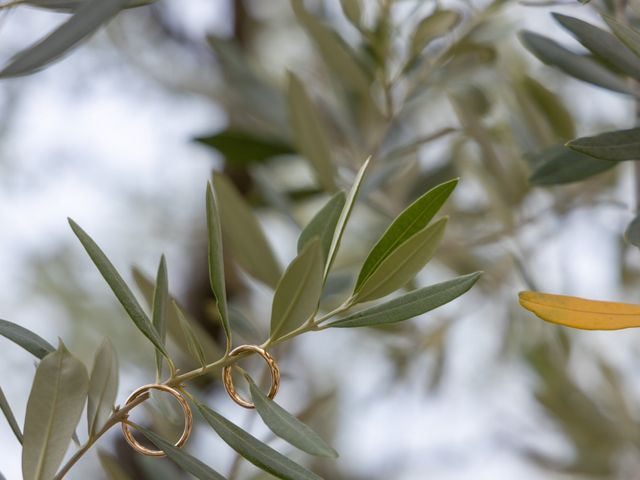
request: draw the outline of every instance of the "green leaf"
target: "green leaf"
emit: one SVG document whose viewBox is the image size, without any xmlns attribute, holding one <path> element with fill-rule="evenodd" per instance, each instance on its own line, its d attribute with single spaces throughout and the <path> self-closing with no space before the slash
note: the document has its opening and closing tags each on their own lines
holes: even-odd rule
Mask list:
<svg viewBox="0 0 640 480">
<path fill-rule="evenodd" d="M 98 457 L 103 470 L 108 480 L 132 480 L 130 476 L 123 469 L 120 464 L 120 460 L 108 454 L 102 450 L 98 450 Z"/>
<path fill-rule="evenodd" d="M 168 277 L 165 257 L 162 255 L 159 263 L 153 297 L 152 306 L 152 324 L 157 332 L 162 345 L 166 345 L 167 315 L 169 293 L 168 290 Z M 155 350 L 156 374 L 156 379 L 159 383 L 162 377 L 163 357 L 160 351 Z"/>
<path fill-rule="evenodd" d="M 275 291 L 273 300 L 271 322 L 270 338 L 275 339 L 279 338 L 294 330 L 314 315 L 317 310 L 323 284 L 323 272 L 324 262 L 322 254 L 320 241 L 316 236 L 291 263 L 286 270 Z"/>
<path fill-rule="evenodd" d="M 571 76 L 580 80 L 617 92 L 633 95 L 633 91 L 624 80 L 590 58 L 577 54 L 565 48 L 550 38 L 528 31 L 522 31 L 519 37 L 526 48 L 543 62 L 549 65 L 554 66 Z"/>
<path fill-rule="evenodd" d="M 23 442 L 23 437 L 22 433 L 5 395 L 0 387 L 0 409 L 4 415 L 10 427 L 20 444 L 24 443 Z"/>
<path fill-rule="evenodd" d="M 604 62 L 637 79 L 640 78 L 640 59 L 613 35 L 606 31 L 576 18 L 556 13 L 551 13 L 555 20 L 572 33 L 575 38 L 590 51 Z"/>
<path fill-rule="evenodd" d="M 382 260 L 378 266 L 368 277 L 353 295 L 353 301 L 359 303 L 376 299 L 391 293 L 407 284 L 428 262 L 432 257 L 444 234 L 447 218 L 445 217 L 419 231 L 405 241 Z"/>
<path fill-rule="evenodd" d="M 117 356 L 109 339 L 105 338 L 96 353 L 90 377 L 89 383 L 87 409 L 87 420 L 89 436 L 91 437 L 103 426 L 113 410 L 118 389 L 118 365 Z"/>
<path fill-rule="evenodd" d="M 302 0 L 291 0 L 292 7 L 298 20 L 315 44 L 324 62 L 330 69 L 332 73 L 341 78 L 341 84 L 348 86 L 353 90 L 360 93 L 364 98 L 369 97 L 369 92 L 371 80 L 349 47 L 335 31 L 317 19 L 306 10 Z"/>
<path fill-rule="evenodd" d="M 625 240 L 630 244 L 640 248 L 640 215 L 637 215 L 629 224 L 626 229 L 624 235 Z"/>
<path fill-rule="evenodd" d="M 57 12 L 72 13 L 76 12 L 80 7 L 88 3 L 88 0 L 21 0 L 20 3 L 36 7 L 55 11 Z M 134 8 L 151 4 L 158 0 L 129 0 L 124 8 Z"/>
<path fill-rule="evenodd" d="M 428 225 L 455 188 L 459 179 L 454 179 L 437 186 L 424 194 L 407 207 L 391 224 L 369 253 L 360 271 L 354 291 L 358 292 L 364 284 L 385 259 L 407 240 Z"/>
<path fill-rule="evenodd" d="M 277 285 L 281 275 L 280 267 L 258 222 L 251 209 L 226 176 L 215 172 L 213 181 L 220 211 L 220 217 L 223 235 L 233 250 L 234 257 L 244 270 L 258 280 L 273 288 Z"/>
<path fill-rule="evenodd" d="M 555 134 L 562 140 L 566 141 L 575 137 L 575 124 L 572 116 L 560 98 L 553 92 L 529 76 L 524 76 L 522 83 L 532 101 L 533 101 L 543 115 Z"/>
<path fill-rule="evenodd" d="M 327 191 L 334 191 L 336 188 L 334 179 L 336 174 L 327 133 L 314 104 L 302 83 L 293 73 L 289 72 L 288 77 L 288 95 L 290 122 L 299 151 L 309 161 L 317 176 L 319 182 Z"/>
<path fill-rule="evenodd" d="M 166 358 L 170 361 L 169 356 L 158 333 L 155 329 L 147 315 L 144 311 L 127 285 L 110 261 L 98 246 L 84 230 L 71 219 L 67 219 L 73 231 L 80 241 L 101 274 L 138 329 L 143 333 Z"/>
<path fill-rule="evenodd" d="M 158 448 L 166 453 L 167 457 L 185 471 L 193 475 L 200 480 L 226 480 L 218 473 L 199 460 L 171 444 L 155 433 L 147 429 L 137 426 L 137 430 L 141 431 L 146 438 L 150 441 Z"/>
<path fill-rule="evenodd" d="M 429 16 L 423 19 L 418 25 L 412 35 L 411 40 L 411 45 L 410 49 L 412 56 L 418 56 L 427 46 L 433 40 L 449 33 L 457 26 L 461 19 L 460 13 L 450 10 L 437 10 Z"/>
<path fill-rule="evenodd" d="M 410 319 L 446 304 L 468 291 L 475 283 L 482 272 L 475 273 L 463 276 L 444 282 L 415 290 L 411 292 L 383 303 L 350 315 L 342 319 L 329 324 L 330 327 L 344 328 L 374 326 L 394 323 Z"/>
<path fill-rule="evenodd" d="M 344 14 L 351 24 L 355 26 L 356 28 L 360 28 L 362 17 L 362 9 L 361 0 L 340 0 L 341 6 Z"/>
<path fill-rule="evenodd" d="M 284 155 L 293 154 L 294 150 L 290 145 L 268 138 L 262 138 L 248 132 L 244 132 L 228 129 L 210 136 L 195 138 L 194 140 L 217 150 L 231 166 L 245 167 L 254 163 L 262 163 L 273 157 Z"/>
<path fill-rule="evenodd" d="M 325 442 L 316 432 L 293 416 L 262 392 L 248 375 L 244 375 L 249 383 L 252 400 L 258 413 L 268 427 L 277 435 L 292 445 L 312 455 L 335 458 L 338 457 L 338 453 Z"/>
<path fill-rule="evenodd" d="M 583 180 L 597 174 L 601 173 L 614 167 L 616 163 L 598 159 L 571 150 L 563 146 L 552 146 L 537 153 L 529 157 L 534 164 L 535 168 L 529 180 L 532 185 L 549 185 L 564 184 Z"/>
<path fill-rule="evenodd" d="M 347 196 L 346 201 L 340 215 L 333 235 L 326 262 L 323 277 L 325 281 L 329 273 L 339 249 L 343 234 L 352 211 L 366 172 L 372 157 L 368 157 L 358 171 L 353 184 Z"/>
<path fill-rule="evenodd" d="M 107 22 L 126 6 L 129 0 L 89 0 L 78 9 L 75 14 L 51 33 L 32 46 L 16 54 L 0 72 L 0 77 L 12 77 L 30 74 L 44 67 L 67 53 L 84 39 L 91 35 Z"/>
<path fill-rule="evenodd" d="M 299 254 L 307 244 L 315 237 L 320 238 L 324 259 L 328 257 L 329 252 L 339 218 L 346 201 L 346 195 L 344 191 L 339 191 L 331 197 L 327 203 L 317 212 L 301 233 L 298 240 L 297 249 Z"/>
<path fill-rule="evenodd" d="M 207 422 L 227 444 L 244 458 L 258 467 L 284 480 L 323 480 L 319 476 L 304 468 L 257 439 L 214 411 L 201 404 L 196 405 Z"/>
<path fill-rule="evenodd" d="M 208 238 L 208 265 L 210 285 L 216 301 L 217 310 L 220 316 L 226 339 L 226 351 L 229 351 L 231 344 L 231 331 L 228 312 L 226 294 L 224 264 L 222 236 L 222 231 L 216 196 L 211 183 L 208 183 L 206 194 L 206 207 Z"/>
<path fill-rule="evenodd" d="M 640 32 L 628 26 L 621 23 L 614 18 L 603 14 L 603 19 L 611 29 L 615 36 L 627 46 L 630 50 L 634 52 L 636 56 L 640 57 Z"/>
<path fill-rule="evenodd" d="M 61 341 L 59 348 L 42 359 L 38 366 L 27 404 L 25 421 L 22 460 L 23 480 L 51 480 L 64 457 L 72 436 L 83 410 L 88 391 L 89 380 L 85 366 L 69 352 Z"/>
<path fill-rule="evenodd" d="M 176 302 L 174 300 L 173 305 L 187 343 L 188 350 L 200 364 L 203 368 L 207 363 L 203 347 L 194 331 L 190 322 L 183 313 Z"/>
<path fill-rule="evenodd" d="M 573 150 L 602 160 L 615 161 L 636 160 L 640 159 L 640 128 L 634 128 L 632 129 L 622 130 L 603 133 L 595 136 L 585 137 L 570 141 L 567 146 Z"/>
<path fill-rule="evenodd" d="M 41 359 L 51 352 L 56 349 L 48 342 L 36 334 L 21 326 L 5 320 L 0 320 L 0 334 L 21 347 L 39 359 Z"/>
</svg>

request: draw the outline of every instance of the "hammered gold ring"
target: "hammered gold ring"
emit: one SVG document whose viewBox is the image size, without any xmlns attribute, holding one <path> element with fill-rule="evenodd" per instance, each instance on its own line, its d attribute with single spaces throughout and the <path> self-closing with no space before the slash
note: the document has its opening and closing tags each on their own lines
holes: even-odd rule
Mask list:
<svg viewBox="0 0 640 480">
<path fill-rule="evenodd" d="M 174 446 L 178 448 L 182 447 L 188 439 L 192 431 L 193 419 L 191 408 L 180 392 L 173 388 L 162 384 L 150 384 L 141 387 L 134 391 L 127 399 L 125 403 L 125 407 L 141 396 L 153 389 L 168 393 L 174 397 L 180 404 L 184 413 L 184 428 L 181 436 Z M 160 457 L 165 456 L 164 451 L 150 449 L 140 444 L 132 435 L 129 424 L 127 423 L 128 413 L 121 425 L 124 437 L 128 444 L 137 452 L 147 456 Z"/>
<path fill-rule="evenodd" d="M 254 345 L 242 345 L 232 350 L 229 355 L 230 359 L 242 353 L 249 352 L 259 354 L 266 362 L 270 370 L 271 376 L 271 387 L 268 393 L 270 399 L 274 398 L 279 388 L 280 382 L 280 371 L 275 361 L 271 355 L 262 348 Z M 251 409 L 255 408 L 255 405 L 239 396 L 233 383 L 232 372 L 232 365 L 228 365 L 222 368 L 222 375 L 223 383 L 227 392 L 234 402 L 245 408 Z"/>
</svg>

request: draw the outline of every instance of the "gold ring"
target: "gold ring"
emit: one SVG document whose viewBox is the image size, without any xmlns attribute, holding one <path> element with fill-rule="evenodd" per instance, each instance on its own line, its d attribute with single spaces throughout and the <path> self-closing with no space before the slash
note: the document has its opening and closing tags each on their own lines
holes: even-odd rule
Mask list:
<svg viewBox="0 0 640 480">
<path fill-rule="evenodd" d="M 229 357 L 233 357 L 245 352 L 251 352 L 259 354 L 265 360 L 269 367 L 271 374 L 271 387 L 268 393 L 268 397 L 273 399 L 278 391 L 280 383 L 280 371 L 273 357 L 263 349 L 254 345 L 243 345 L 234 349 L 230 352 Z M 251 409 L 255 408 L 255 405 L 239 396 L 233 383 L 232 372 L 232 365 L 228 365 L 222 368 L 223 383 L 228 394 L 236 403 L 245 408 Z"/>
<path fill-rule="evenodd" d="M 141 387 L 134 391 L 127 399 L 125 403 L 125 407 L 150 390 L 153 389 L 168 393 L 178 400 L 183 410 L 185 417 L 184 429 L 180 438 L 174 445 L 179 448 L 185 444 L 191 434 L 193 422 L 193 418 L 191 409 L 181 393 L 175 389 L 166 385 L 160 384 L 150 384 Z M 127 421 L 129 415 L 127 414 L 121 425 L 124 437 L 128 444 L 135 450 L 140 453 L 148 456 L 159 457 L 166 456 L 163 450 L 152 450 L 140 444 L 133 436 Z"/>
</svg>

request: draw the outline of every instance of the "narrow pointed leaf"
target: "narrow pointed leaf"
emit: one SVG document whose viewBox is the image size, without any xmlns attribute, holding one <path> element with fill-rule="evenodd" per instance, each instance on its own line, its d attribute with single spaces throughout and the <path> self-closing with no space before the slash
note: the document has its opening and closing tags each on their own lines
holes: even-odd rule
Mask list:
<svg viewBox="0 0 640 480">
<path fill-rule="evenodd" d="M 266 472 L 284 480 L 322 480 L 322 478 L 286 457 L 243 430 L 228 420 L 204 405 L 196 404 L 199 410 L 207 422 L 228 445 L 247 460 Z"/>
<path fill-rule="evenodd" d="M 167 457 L 185 471 L 193 475 L 200 480 L 225 480 L 225 478 L 214 470 L 199 460 L 171 444 L 155 433 L 145 428 L 138 427 L 142 434 L 158 448 L 166 453 Z"/>
<path fill-rule="evenodd" d="M 270 338 L 276 339 L 281 337 L 298 327 L 315 314 L 321 294 L 323 282 L 323 270 L 324 264 L 320 241 L 316 236 L 291 263 L 285 272 L 275 291 L 272 308 Z"/>
<path fill-rule="evenodd" d="M 437 10 L 429 16 L 423 19 L 418 25 L 412 35 L 411 42 L 411 52 L 413 56 L 419 55 L 429 43 L 435 39 L 451 32 L 460 21 L 461 17 L 459 13 L 451 10 Z"/>
<path fill-rule="evenodd" d="M 288 144 L 271 138 L 262 138 L 252 133 L 230 129 L 228 129 L 209 136 L 196 138 L 194 140 L 215 149 L 224 156 L 226 163 L 236 167 L 246 167 L 251 164 L 262 163 L 273 157 L 284 155 L 289 155 L 295 153 L 294 149 Z"/>
<path fill-rule="evenodd" d="M 213 182 L 220 211 L 220 218 L 223 235 L 233 250 L 235 259 L 245 271 L 258 280 L 275 289 L 281 274 L 281 270 L 265 235 L 250 207 L 241 196 L 228 178 L 221 174 L 215 173 Z"/>
<path fill-rule="evenodd" d="M 357 291 L 354 291 L 354 301 L 363 302 L 382 297 L 406 285 L 431 259 L 442 239 L 447 221 L 446 216 L 432 225 L 425 227 L 408 239 L 387 256 L 369 276 Z"/>
<path fill-rule="evenodd" d="M 126 6 L 129 0 L 87 0 L 82 6 L 78 8 L 75 14 L 51 33 L 32 46 L 14 56 L 0 73 L 0 77 L 12 77 L 29 74 L 42 68 L 67 53 L 85 38 L 91 35 L 107 22 Z"/>
<path fill-rule="evenodd" d="M 258 413 L 268 427 L 277 435 L 292 445 L 312 455 L 324 457 L 338 457 L 338 453 L 332 448 L 314 431 L 308 426 L 289 413 L 261 391 L 248 375 L 246 377 L 249 383 L 252 400 Z"/>
<path fill-rule="evenodd" d="M 621 23 L 614 18 L 603 14 L 603 19 L 611 29 L 615 36 L 631 50 L 636 56 L 640 57 L 640 33 L 639 31 Z"/>
<path fill-rule="evenodd" d="M 354 291 L 358 292 L 365 282 L 387 257 L 408 239 L 427 226 L 458 184 L 458 179 L 454 179 L 435 187 L 424 194 L 403 211 L 391 224 L 369 253 L 360 271 Z"/>
<path fill-rule="evenodd" d="M 563 146 L 552 146 L 536 154 L 528 156 L 536 166 L 529 180 L 532 185 L 551 185 L 564 184 L 583 180 L 590 177 L 611 169 L 617 165 L 616 163 L 595 158 L 572 150 Z"/>
<path fill-rule="evenodd" d="M 169 356 L 158 333 L 153 326 L 149 318 L 140 305 L 130 289 L 112 264 L 98 246 L 84 230 L 71 219 L 69 219 L 69 224 L 103 277 L 136 326 L 154 345 L 168 360 Z"/>
<path fill-rule="evenodd" d="M 324 276 L 325 282 L 339 249 L 343 234 L 349 219 L 362 184 L 363 179 L 371 160 L 369 156 L 360 168 L 356 176 L 353 184 L 347 196 L 346 201 L 338 219 L 327 257 L 327 261 L 325 265 Z"/>
<path fill-rule="evenodd" d="M 475 284 L 482 272 L 478 272 L 458 277 L 441 283 L 418 289 L 394 299 L 350 315 L 340 320 L 333 322 L 328 326 L 342 328 L 373 326 L 394 323 L 410 319 L 439 307 L 455 299 L 465 293 Z"/>
<path fill-rule="evenodd" d="M 208 182 L 206 194 L 206 207 L 208 238 L 208 260 L 209 278 L 212 291 L 216 299 L 217 308 L 225 334 L 226 340 L 226 349 L 229 350 L 231 345 L 231 328 L 230 328 L 226 294 L 224 265 L 221 223 L 215 194 L 212 185 Z"/>
<path fill-rule="evenodd" d="M 174 300 L 173 305 L 186 340 L 188 349 L 189 351 L 200 364 L 204 367 L 207 363 L 203 347 L 195 333 L 189 320 L 188 320 L 175 301 Z"/>
<path fill-rule="evenodd" d="M 89 384 L 87 408 L 87 420 L 89 436 L 92 436 L 103 426 L 113 410 L 118 388 L 118 365 L 117 356 L 109 339 L 104 339 L 95 355 L 94 362 L 90 377 Z"/>
<path fill-rule="evenodd" d="M 580 329 L 593 330 L 612 330 L 636 327 L 640 327 L 640 305 L 590 300 L 577 297 L 542 293 L 538 292 L 525 291 L 519 293 L 520 304 L 540 318 L 549 322 Z"/>
<path fill-rule="evenodd" d="M 315 106 L 301 81 L 293 73 L 289 73 L 288 82 L 288 95 L 290 122 L 299 151 L 310 163 L 317 176 L 319 182 L 327 191 L 334 191 L 336 188 L 334 179 L 336 174 L 327 133 Z"/>
<path fill-rule="evenodd" d="M 33 6 L 58 12 L 73 13 L 77 11 L 81 6 L 86 5 L 88 0 L 22 0 L 21 3 Z M 124 8 L 135 8 L 153 3 L 158 0 L 129 0 Z"/>
<path fill-rule="evenodd" d="M 24 480 L 51 480 L 63 459 L 76 426 L 80 418 L 87 396 L 89 380 L 85 366 L 70 353 L 61 342 L 59 349 L 43 358 L 38 366 L 27 404 L 26 412 L 22 458 L 22 467 Z"/>
<path fill-rule="evenodd" d="M 315 237 L 320 238 L 324 259 L 328 256 L 332 241 L 340 215 L 344 207 L 346 200 L 346 195 L 344 191 L 339 191 L 331 197 L 327 203 L 320 209 L 305 227 L 301 233 L 297 245 L 298 253 L 300 253 L 307 244 Z"/>
<path fill-rule="evenodd" d="M 11 409 L 7 399 L 0 387 L 0 409 L 4 415 L 10 427 L 17 439 L 22 445 L 23 442 L 23 436 L 21 430 Z"/>
<path fill-rule="evenodd" d="M 640 215 L 637 215 L 629 224 L 625 230 L 624 237 L 627 243 L 635 246 L 640 248 Z"/>
<path fill-rule="evenodd" d="M 120 464 L 120 460 L 112 456 L 101 450 L 98 450 L 98 457 L 103 470 L 108 480 L 132 480 L 130 476 L 123 469 Z"/>
<path fill-rule="evenodd" d="M 528 31 L 520 32 L 520 38 L 525 47 L 543 62 L 549 65 L 556 67 L 574 78 L 614 91 L 633 95 L 633 91 L 622 78 L 612 73 L 603 66 L 591 59 L 568 50 L 550 38 Z"/>
<path fill-rule="evenodd" d="M 567 144 L 568 147 L 576 151 L 602 160 L 615 161 L 636 160 L 640 159 L 640 127 L 631 129 L 608 132 L 593 136 L 580 138 L 572 141 Z"/>
<path fill-rule="evenodd" d="M 552 15 L 558 23 L 571 32 L 576 39 L 589 50 L 605 62 L 615 67 L 621 71 L 637 79 L 640 78 L 640 59 L 613 35 L 608 32 L 588 23 L 573 17 L 556 13 L 552 13 Z"/>
<path fill-rule="evenodd" d="M 39 359 L 41 359 L 49 353 L 56 349 L 48 342 L 36 334 L 21 326 L 5 320 L 0 320 L 0 334 L 21 347 Z"/>
<path fill-rule="evenodd" d="M 162 254 L 156 277 L 156 284 L 154 290 L 152 306 L 152 323 L 156 331 L 163 346 L 166 346 L 167 314 L 169 296 L 168 287 L 168 277 L 165 257 Z M 159 382 L 162 378 L 163 360 L 163 355 L 157 348 L 155 352 L 156 374 L 156 378 Z"/>
</svg>

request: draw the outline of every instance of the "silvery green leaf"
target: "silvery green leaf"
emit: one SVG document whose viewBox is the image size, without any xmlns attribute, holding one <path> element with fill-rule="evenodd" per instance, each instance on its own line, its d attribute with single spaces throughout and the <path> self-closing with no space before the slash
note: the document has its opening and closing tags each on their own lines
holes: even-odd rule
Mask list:
<svg viewBox="0 0 640 480">
<path fill-rule="evenodd" d="M 593 136 L 579 138 L 571 141 L 566 145 L 573 150 L 600 159 L 614 162 L 640 159 L 640 128 L 632 128 L 634 129 L 621 130 L 603 133 Z"/>
<path fill-rule="evenodd" d="M 0 319 L 0 334 L 26 350 L 40 360 L 49 353 L 56 349 L 48 342 L 36 334 L 23 327 L 8 321 Z"/>
<path fill-rule="evenodd" d="M 446 34 L 451 32 L 461 20 L 461 16 L 458 12 L 451 10 L 436 10 L 429 16 L 423 19 L 418 25 L 412 35 L 410 48 L 412 56 L 417 56 L 422 52 L 431 41 Z"/>
<path fill-rule="evenodd" d="M 116 353 L 109 339 L 105 338 L 96 353 L 92 370 L 90 375 L 87 408 L 87 417 L 88 431 L 90 438 L 103 426 L 113 410 L 118 389 L 118 363 Z"/>
<path fill-rule="evenodd" d="M 275 289 L 281 275 L 281 270 L 265 235 L 250 207 L 242 197 L 227 177 L 222 174 L 215 173 L 213 182 L 220 212 L 220 219 L 222 227 L 222 233 L 228 244 L 233 250 L 235 259 L 245 271 L 258 280 Z"/>
<path fill-rule="evenodd" d="M 332 241 L 340 215 L 344 207 L 346 200 L 346 195 L 344 191 L 339 191 L 331 197 L 327 203 L 319 210 L 305 227 L 301 233 L 297 243 L 298 254 L 315 237 L 320 238 L 324 259 L 328 256 Z"/>
<path fill-rule="evenodd" d="M 482 272 L 477 272 L 441 283 L 418 289 L 383 303 L 352 314 L 329 324 L 330 327 L 347 328 L 383 325 L 403 321 L 425 313 L 451 301 L 468 291 L 475 283 Z"/>
<path fill-rule="evenodd" d="M 88 0 L 76 10 L 75 14 L 51 33 L 32 46 L 16 54 L 0 72 L 0 77 L 12 77 L 30 74 L 42 68 L 63 56 L 83 40 L 91 35 L 107 22 L 126 6 L 129 0 Z"/>
<path fill-rule="evenodd" d="M 197 404 L 198 409 L 206 421 L 227 444 L 244 458 L 258 467 L 284 480 L 322 480 L 322 478 L 286 457 L 254 437 L 203 404 Z"/>
<path fill-rule="evenodd" d="M 69 224 L 103 277 L 106 281 L 136 326 L 154 345 L 169 361 L 169 356 L 159 335 L 149 318 L 140 305 L 130 289 L 112 264 L 98 246 L 84 230 L 71 219 L 69 219 Z"/>
<path fill-rule="evenodd" d="M 308 426 L 293 416 L 262 392 L 248 375 L 245 375 L 249 383 L 251 396 L 253 402 L 258 413 L 265 423 L 274 433 L 292 445 L 312 455 L 335 458 L 339 454 L 332 448 L 314 431 Z"/>
<path fill-rule="evenodd" d="M 23 437 L 22 433 L 5 395 L 0 387 L 0 409 L 4 415 L 10 427 L 17 439 L 22 445 L 23 442 Z"/>
<path fill-rule="evenodd" d="M 315 172 L 319 182 L 327 191 L 335 191 L 335 166 L 333 162 L 328 135 L 317 110 L 300 79 L 290 72 L 288 78 L 288 96 L 290 120 L 296 143 L 300 152 L 309 162 Z"/>
<path fill-rule="evenodd" d="M 169 296 L 168 287 L 168 277 L 165 257 L 162 255 L 158 268 L 152 303 L 152 323 L 157 332 L 162 345 L 166 345 L 167 313 Z M 158 382 L 162 377 L 163 357 L 161 352 L 155 349 L 156 377 Z"/>
<path fill-rule="evenodd" d="M 208 241 L 208 263 L 209 277 L 211 288 L 216 300 L 216 304 L 226 338 L 226 349 L 229 350 L 231 345 L 231 331 L 228 312 L 226 294 L 224 264 L 221 221 L 215 193 L 211 184 L 208 182 L 206 194 L 206 206 Z"/>
<path fill-rule="evenodd" d="M 185 338 L 187 343 L 188 350 L 200 364 L 203 368 L 207 363 L 203 347 L 194 331 L 192 327 L 192 323 L 188 320 L 175 301 L 174 300 L 173 305 Z"/>
<path fill-rule="evenodd" d="M 59 348 L 42 359 L 38 366 L 27 404 L 25 420 L 22 459 L 22 468 L 24 480 L 51 480 L 63 459 L 68 447 L 75 428 L 80 418 L 87 396 L 89 381 L 85 366 L 68 351 L 62 342 Z"/>
<path fill-rule="evenodd" d="M 620 22 L 614 18 L 603 14 L 603 19 L 611 29 L 615 36 L 640 58 L 640 32 Z"/>
<path fill-rule="evenodd" d="M 200 480 L 225 480 L 225 478 L 214 470 L 199 460 L 179 448 L 168 442 L 158 435 L 150 430 L 138 427 L 138 428 L 148 440 L 152 442 L 157 448 L 165 452 L 168 458 L 185 471 L 190 473 Z"/>
<path fill-rule="evenodd" d="M 540 152 L 529 156 L 535 165 L 534 171 L 529 179 L 530 183 L 537 185 L 549 185 L 564 184 L 583 180 L 590 177 L 608 170 L 616 166 L 616 163 L 595 158 L 572 150 L 563 146 L 552 146 Z"/>
</svg>

